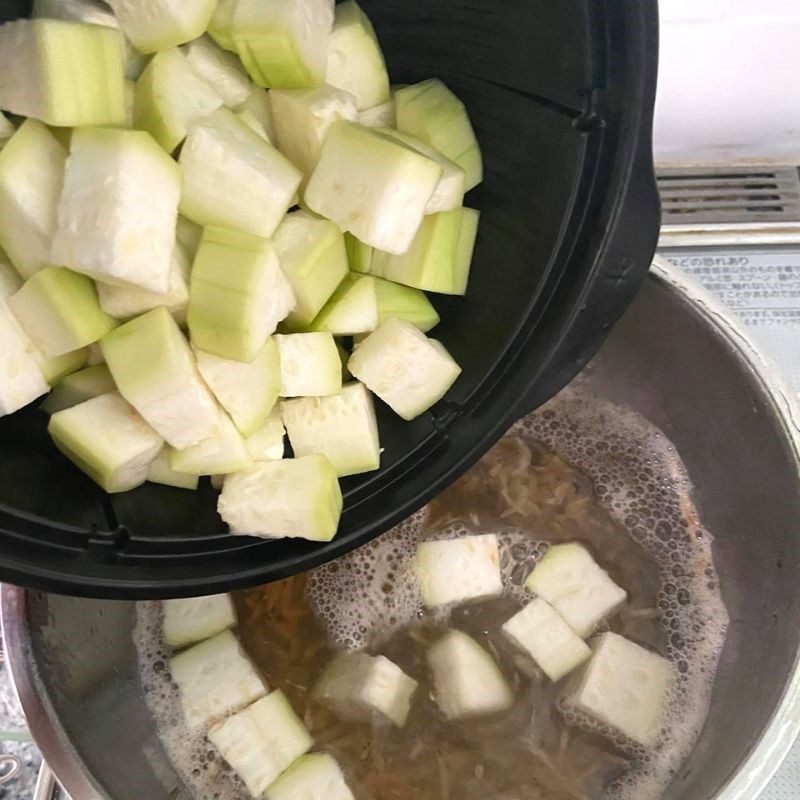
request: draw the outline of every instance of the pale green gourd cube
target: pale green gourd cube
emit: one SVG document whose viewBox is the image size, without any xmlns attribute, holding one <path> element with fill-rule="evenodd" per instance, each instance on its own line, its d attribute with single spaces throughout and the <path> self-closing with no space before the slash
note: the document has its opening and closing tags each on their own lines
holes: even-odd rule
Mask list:
<svg viewBox="0 0 800 800">
<path fill-rule="evenodd" d="M 553 682 L 558 681 L 591 657 L 591 650 L 553 607 L 542 598 L 537 597 L 502 625 L 502 632 L 516 647 L 528 655 Z"/>
<path fill-rule="evenodd" d="M 344 386 L 340 394 L 323 397 L 300 397 L 281 402 L 281 414 L 295 457 L 316 454 L 321 454 L 327 457 L 340 477 L 373 471 L 380 467 L 380 442 L 372 397 L 362 384 L 355 382 Z"/>
<path fill-rule="evenodd" d="M 218 503 L 218 512 L 233 534 L 258 536 L 264 538 L 301 538 L 313 541 L 330 541 L 336 534 L 342 508 L 342 495 L 335 469 L 325 456 L 311 455 L 300 458 L 258 463 L 252 468 L 227 476 Z"/>
<path fill-rule="evenodd" d="M 311 331 L 327 331 L 337 336 L 353 336 L 373 331 L 383 322 L 392 317 L 409 321 L 425 333 L 439 323 L 439 316 L 426 296 L 420 290 L 387 281 L 368 275 L 351 272 L 339 286 L 326 305 L 307 329 Z"/>
<path fill-rule="evenodd" d="M 447 720 L 453 721 L 500 713 L 507 710 L 513 705 L 514 695 L 508 683 L 491 655 L 471 637 L 458 630 L 450 630 L 428 649 L 427 659 L 434 683 L 434 699 Z"/>
<path fill-rule="evenodd" d="M 170 673 L 179 690 L 185 723 L 191 732 L 201 731 L 211 724 L 222 720 L 232 713 L 267 695 L 268 687 L 237 639 L 229 629 L 182 652 L 170 660 Z"/>
<path fill-rule="evenodd" d="M 278 405 L 272 411 L 263 425 L 246 439 L 246 445 L 252 459 L 256 462 L 270 461 L 283 459 L 285 454 L 285 429 Z"/>
<path fill-rule="evenodd" d="M 208 36 L 203 35 L 183 47 L 187 62 L 197 75 L 211 85 L 222 98 L 225 105 L 230 108 L 235 109 L 243 105 L 249 99 L 252 84 L 238 58 L 233 54 L 223 49 Z"/>
<path fill-rule="evenodd" d="M 382 129 L 393 129 L 396 125 L 396 116 L 394 98 L 390 100 L 359 112 L 358 118 L 358 122 L 367 127 Z"/>
<path fill-rule="evenodd" d="M 313 89 L 273 89 L 269 94 L 277 146 L 285 156 L 303 172 L 307 181 L 317 164 L 324 140 L 331 125 L 338 120 L 357 120 L 356 100 L 350 93 L 327 84 Z"/>
<path fill-rule="evenodd" d="M 66 376 L 59 382 L 41 405 L 41 409 L 49 415 L 77 405 L 98 396 L 116 391 L 116 386 L 110 372 L 105 364 L 90 366 Z"/>
<path fill-rule="evenodd" d="M 193 263 L 203 235 L 203 227 L 184 217 L 179 215 L 177 220 L 176 233 L 177 242 L 186 254 L 190 264 Z"/>
<path fill-rule="evenodd" d="M 204 380 L 222 406 L 230 415 L 235 425 L 244 437 L 249 437 L 264 425 L 279 396 L 281 387 L 281 374 L 278 347 L 274 338 L 269 336 L 252 361 L 248 363 L 223 358 L 200 350 L 196 351 L 198 367 Z"/>
<path fill-rule="evenodd" d="M 302 328 L 311 323 L 347 274 L 347 256 L 343 235 L 335 224 L 302 211 L 298 211 L 287 215 L 275 233 L 274 245 L 283 272 L 291 284 L 296 300 L 295 307 L 287 319 L 287 325 L 293 328 Z"/>
<path fill-rule="evenodd" d="M 134 124 L 137 129 L 148 131 L 167 153 L 172 153 L 185 138 L 192 123 L 205 117 L 223 105 L 223 98 L 216 88 L 201 77 L 190 65 L 183 51 L 177 48 L 159 52 L 154 56 L 136 83 L 134 107 Z"/>
<path fill-rule="evenodd" d="M 274 144 L 276 140 L 276 134 L 272 116 L 272 112 L 269 93 L 260 87 L 252 86 L 250 93 L 244 103 L 236 109 L 242 119 L 245 114 L 249 119 L 248 124 L 253 126 L 254 120 L 258 125 L 259 132 L 265 134 L 267 141 Z"/>
<path fill-rule="evenodd" d="M 95 125 L 122 125 L 125 121 L 123 58 L 122 40 L 118 31 L 106 27 L 52 19 L 20 19 L 0 26 L 0 107 L 9 112 L 37 119 L 54 126 L 71 127 Z"/>
<path fill-rule="evenodd" d="M 276 336 L 280 356 L 281 378 L 281 397 L 314 397 L 338 394 L 342 391 L 342 369 L 340 357 L 332 335 L 325 332 L 282 334 Z"/>
<path fill-rule="evenodd" d="M 170 270 L 168 292 L 159 293 L 133 286 L 120 286 L 102 283 L 97 284 L 98 295 L 101 306 L 105 312 L 116 319 L 125 321 L 160 306 L 165 307 L 173 316 L 179 325 L 185 325 L 189 296 L 189 284 L 190 262 L 181 245 L 176 245 L 173 251 L 172 262 Z"/>
<path fill-rule="evenodd" d="M 424 141 L 464 169 L 466 177 L 465 188 L 468 192 L 483 180 L 483 167 L 480 149 L 464 104 L 439 79 L 432 79 L 400 89 L 395 93 L 397 128 Z"/>
<path fill-rule="evenodd" d="M 414 570 L 418 583 L 422 600 L 425 606 L 432 607 L 484 600 L 500 596 L 503 590 L 498 539 L 496 534 L 483 534 L 455 538 L 426 541 L 419 544 L 414 561 Z"/>
<path fill-rule="evenodd" d="M 384 134 L 404 144 L 441 165 L 442 169 L 442 175 L 433 194 L 426 207 L 426 214 L 430 214 L 457 209 L 462 206 L 465 192 L 466 178 L 464 169 L 432 147 L 416 137 L 404 132 L 383 129 Z"/>
<path fill-rule="evenodd" d="M 17 292 L 22 286 L 24 282 L 20 275 L 11 264 L 0 261 L 0 301 Z"/>
<path fill-rule="evenodd" d="M 293 308 L 295 302 L 291 286 L 281 270 L 275 250 L 269 240 L 248 234 L 211 227 L 205 229 L 191 275 L 188 323 L 193 345 L 198 349 L 226 358 L 249 363 L 254 359 L 266 340 Z"/>
<path fill-rule="evenodd" d="M 212 395 L 200 377 L 191 348 L 177 324 L 165 308 L 159 307 L 124 324 L 103 338 L 101 342 L 102 351 L 119 391 L 169 444 L 178 449 L 186 448 L 219 433 L 222 419 L 221 413 Z"/>
<path fill-rule="evenodd" d="M 391 97 L 389 79 L 384 58 L 373 26 L 355 0 L 347 0 L 336 6 L 334 23 L 328 46 L 326 77 L 327 83 L 351 93 L 356 99 L 358 110 L 368 109 L 388 101 Z"/>
<path fill-rule="evenodd" d="M 566 699 L 568 707 L 573 707 L 603 725 L 609 726 L 640 746 L 650 748 L 656 745 L 661 735 L 668 698 L 676 677 L 673 665 L 666 659 L 615 633 L 606 632 L 592 641 L 593 655 L 578 685 Z"/>
<path fill-rule="evenodd" d="M 319 160 L 306 188 L 304 200 L 311 210 L 334 221 L 343 231 L 352 233 L 364 243 L 388 252 L 402 254 L 409 248 L 422 222 L 426 208 L 441 178 L 442 166 L 378 131 L 351 122 L 339 121 L 331 126 L 322 148 Z"/>
<path fill-rule="evenodd" d="M 0 298 L 0 416 L 14 413 L 49 391 L 49 386 L 37 363 L 37 354 L 33 344 L 19 325 L 11 312 Z"/>
<path fill-rule="evenodd" d="M 16 294 L 9 297 L 6 302 L 22 327 L 38 349 L 47 357 L 60 356 L 83 347 L 98 340 L 115 327 L 116 322 L 101 310 L 94 283 L 88 278 L 65 268 L 46 267 L 33 275 Z"/>
<path fill-rule="evenodd" d="M 37 120 L 26 120 L 8 141 L 0 153 L 0 244 L 22 277 L 30 277 L 38 270 L 51 263 L 50 255 L 57 224 L 57 210 L 64 179 L 64 169 L 67 156 L 66 151 L 47 127 Z"/>
<path fill-rule="evenodd" d="M 429 338 L 409 322 L 391 318 L 357 345 L 348 362 L 349 371 L 404 419 L 409 420 L 416 418 L 442 398 L 460 375 L 461 369 L 439 342 Z"/>
<path fill-rule="evenodd" d="M 277 690 L 211 728 L 208 738 L 225 760 L 239 775 L 253 797 L 262 797 L 268 786 L 279 777 L 282 772 L 313 746 L 313 740 L 308 731 L 289 703 L 283 692 Z"/>
<path fill-rule="evenodd" d="M 200 224 L 225 227 L 267 237 L 272 236 L 292 203 L 302 177 L 301 172 L 277 150 L 244 123 L 229 109 L 221 109 L 192 125 L 179 157 L 182 179 L 181 214 Z"/>
<path fill-rule="evenodd" d="M 66 377 L 87 365 L 90 345 L 58 356 L 46 356 L 37 348 L 34 355 L 41 371 L 47 381 L 51 386 L 55 386 Z M 114 390 L 112 387 L 106 391 Z"/>
<path fill-rule="evenodd" d="M 197 38 L 205 31 L 215 7 L 215 0 L 108 0 L 118 19 L 122 29 L 135 46 L 143 53 L 151 53 L 162 51 Z"/>
<path fill-rule="evenodd" d="M 345 233 L 345 243 L 350 271 L 362 273 L 369 273 L 374 248 L 362 242 L 350 233 Z"/>
<path fill-rule="evenodd" d="M 129 491 L 145 482 L 149 466 L 163 446 L 163 440 L 118 393 L 111 393 L 98 396 L 52 415 L 48 427 L 48 431 L 59 450 L 108 493 L 115 493 Z"/>
<path fill-rule="evenodd" d="M 182 488 L 190 490 L 197 490 L 199 483 L 199 476 L 176 471 L 172 467 L 170 461 L 171 450 L 166 446 L 160 452 L 148 469 L 146 481 L 175 488 Z"/>
<path fill-rule="evenodd" d="M 224 593 L 197 597 L 169 599 L 163 601 L 163 630 L 165 642 L 172 647 L 181 648 L 213 637 L 220 633 L 237 625 L 237 617 L 231 594 Z"/>
<path fill-rule="evenodd" d="M 536 565 L 525 583 L 526 588 L 543 598 L 556 609 L 578 636 L 586 639 L 602 621 L 617 611 L 627 598 L 627 593 L 602 569 L 583 545 L 574 542 L 563 544 L 553 545 Z"/>
<path fill-rule="evenodd" d="M 315 753 L 298 758 L 273 784 L 268 787 L 264 796 L 266 800 L 356 800 L 348 787 L 341 769 L 333 756 L 326 753 Z"/>
<path fill-rule="evenodd" d="M 146 63 L 146 56 L 135 49 L 132 43 L 121 33 L 118 20 L 105 3 L 98 0 L 34 0 L 31 17 L 50 18 L 103 26 L 118 31 L 123 42 L 124 62 L 124 73 L 126 78 L 134 80 L 140 75 Z"/>
<path fill-rule="evenodd" d="M 224 475 L 253 467 L 253 462 L 243 438 L 227 414 L 220 411 L 218 433 L 182 450 L 171 449 L 169 453 L 169 464 L 172 470 L 190 475 L 200 476 L 205 475 Z"/>
<path fill-rule="evenodd" d="M 252 79 L 263 88 L 310 88 L 324 84 L 328 42 L 333 22 L 333 0 L 308 0 L 289 2 L 282 0 L 237 0 L 229 26 L 229 36 Z"/>
<path fill-rule="evenodd" d="M 341 719 L 359 722 L 388 722 L 401 728 L 406 724 L 412 698 L 419 684 L 407 675 L 394 663 L 382 655 L 372 656 L 363 652 L 350 652 L 338 656 L 325 669 L 314 687 L 312 699 L 331 709 Z"/>
<path fill-rule="evenodd" d="M 210 37 L 221 47 L 226 50 L 235 52 L 236 48 L 232 36 L 232 28 L 235 11 L 239 0 L 218 0 L 209 22 L 207 31 Z"/>
<path fill-rule="evenodd" d="M 425 218 L 408 251 L 401 255 L 374 251 L 370 266 L 370 273 L 395 282 L 438 293 L 460 295 L 466 293 L 477 232 L 479 212 L 464 207 L 453 210 L 430 215 Z"/>
<path fill-rule="evenodd" d="M 177 166 L 147 132 L 94 128 L 74 130 L 66 167 L 63 190 L 58 207 L 58 226 L 53 243 L 52 254 L 53 261 L 107 283 L 136 286 L 153 292 L 164 293 L 169 292 L 180 189 L 180 176 Z"/>
</svg>

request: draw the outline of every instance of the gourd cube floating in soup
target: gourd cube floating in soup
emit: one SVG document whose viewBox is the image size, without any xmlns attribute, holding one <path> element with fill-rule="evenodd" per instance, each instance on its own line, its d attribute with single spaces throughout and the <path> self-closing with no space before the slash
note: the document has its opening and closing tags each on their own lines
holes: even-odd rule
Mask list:
<svg viewBox="0 0 800 800">
<path fill-rule="evenodd" d="M 431 646 L 426 656 L 433 678 L 435 701 L 447 720 L 457 720 L 498 713 L 510 709 L 514 699 L 512 690 L 491 655 L 473 639 L 461 631 L 451 630 Z"/>
<path fill-rule="evenodd" d="M 502 627 L 503 634 L 518 648 L 530 656 L 542 671 L 553 681 L 559 680 L 588 659 L 591 655 L 591 650 L 581 638 L 577 636 L 556 610 L 541 598 L 536 598 L 506 622 Z"/>
<path fill-rule="evenodd" d="M 188 63 L 195 73 L 213 87 L 222 98 L 227 107 L 235 109 L 244 104 L 250 96 L 252 84 L 238 58 L 233 54 L 222 49 L 209 36 L 202 36 L 187 44 L 183 49 Z"/>
<path fill-rule="evenodd" d="M 298 210 L 286 216 L 275 233 L 274 246 L 283 272 L 291 284 L 296 300 L 296 306 L 286 320 L 291 328 L 301 328 L 310 324 L 348 273 L 347 254 L 343 236 L 336 224 Z"/>
<path fill-rule="evenodd" d="M 59 382 L 41 405 L 42 410 L 50 414 L 72 407 L 95 397 L 116 391 L 116 387 L 110 372 L 105 364 L 86 367 L 86 368 L 66 376 Z"/>
<path fill-rule="evenodd" d="M 115 327 L 116 322 L 101 309 L 94 283 L 87 277 L 62 267 L 46 267 L 33 275 L 16 294 L 9 297 L 6 302 L 29 337 L 45 356 L 59 356 L 74 351 L 98 340 Z"/>
<path fill-rule="evenodd" d="M 281 402 L 281 413 L 295 456 L 321 454 L 327 457 L 336 470 L 339 476 L 354 475 L 378 469 L 380 465 L 380 448 L 376 418 L 371 396 L 363 385 L 356 382 L 343 387 L 340 394 L 324 397 L 301 397 Z"/>
<path fill-rule="evenodd" d="M 0 108 L 12 113 L 40 120 L 50 125 L 68 127 L 103 125 L 123 125 L 126 119 L 123 66 L 123 43 L 118 31 L 105 27 L 52 19 L 22 19 L 0 25 Z"/>
<path fill-rule="evenodd" d="M 328 84 L 347 91 L 355 97 L 359 112 L 386 102 L 391 98 L 389 80 L 383 55 L 371 22 L 354 0 L 348 0 L 336 6 L 334 23 L 328 46 L 326 80 Z"/>
<path fill-rule="evenodd" d="M 422 222 L 426 208 L 441 178 L 441 165 L 376 130 L 340 120 L 331 126 L 322 148 L 319 160 L 306 188 L 305 201 L 311 210 L 334 221 L 342 230 L 352 233 L 363 242 L 386 252 L 401 254 L 408 250 Z"/>
<path fill-rule="evenodd" d="M 182 708 L 187 727 L 193 731 L 202 729 L 265 696 L 269 690 L 266 683 L 244 651 L 234 634 L 227 630 L 182 652 L 170 660 L 170 671 L 172 678 L 179 688 Z"/>
<path fill-rule="evenodd" d="M 178 245 L 174 248 L 169 276 L 168 289 L 166 293 L 160 293 L 134 286 L 124 286 L 102 283 L 97 284 L 99 302 L 105 312 L 116 319 L 125 321 L 160 306 L 165 307 L 180 325 L 185 324 L 188 305 L 190 262 L 182 247 Z"/>
<path fill-rule="evenodd" d="M 196 351 L 198 367 L 203 378 L 222 406 L 231 416 L 236 426 L 244 437 L 248 437 L 262 427 L 279 397 L 281 386 L 281 374 L 278 347 L 274 338 L 269 337 L 251 363 L 227 359 L 202 351 Z"/>
<path fill-rule="evenodd" d="M 418 545 L 414 566 L 423 602 L 428 607 L 492 598 L 500 595 L 503 589 L 497 536 L 492 533 L 451 539 L 424 542 Z"/>
<path fill-rule="evenodd" d="M 275 691 L 211 728 L 208 737 L 224 758 L 242 779 L 253 797 L 262 797 L 268 786 L 279 777 L 284 770 L 311 748 L 313 741 L 305 726 L 281 691 Z"/>
<path fill-rule="evenodd" d="M 399 130 L 410 134 L 424 141 L 461 167 L 465 172 L 465 188 L 468 192 L 483 180 L 483 169 L 481 152 L 464 104 L 439 79 L 432 79 L 397 90 L 395 97 L 397 126 Z"/>
<path fill-rule="evenodd" d="M 192 343 L 197 349 L 226 358 L 249 363 L 255 358 L 277 326 L 290 312 L 295 303 L 292 289 L 280 267 L 278 257 L 269 240 L 249 234 L 218 228 L 205 228 L 191 274 L 188 322 Z"/>
<path fill-rule="evenodd" d="M 267 790 L 264 796 L 266 800 L 324 800 L 354 800 L 354 796 L 346 783 L 344 775 L 336 760 L 328 753 L 315 753 L 301 757 L 284 772 Z"/>
<path fill-rule="evenodd" d="M 392 130 L 383 130 L 384 134 L 415 150 L 426 157 L 441 165 L 442 169 L 442 175 L 433 194 L 426 207 L 426 214 L 430 214 L 457 209 L 462 206 L 465 192 L 465 172 L 459 165 L 449 159 L 437 150 L 416 137 L 404 132 Z"/>
<path fill-rule="evenodd" d="M 479 212 L 466 208 L 459 208 L 454 210 L 426 216 L 408 251 L 400 256 L 375 250 L 371 261 L 370 272 L 386 279 L 424 290 L 445 294 L 462 295 L 466 293 L 478 225 Z"/>
<path fill-rule="evenodd" d="M 135 286 L 162 294 L 169 291 L 180 188 L 178 167 L 147 132 L 92 128 L 73 131 L 65 173 L 64 186 L 58 209 L 58 226 L 53 245 L 53 261 L 104 282 Z"/>
<path fill-rule="evenodd" d="M 232 40 L 235 48 L 252 79 L 260 86 L 266 88 L 312 88 L 325 82 L 328 41 L 333 23 L 333 0 L 304 0 L 300 2 L 287 2 L 283 0 L 238 0 L 228 26 L 227 38 Z"/>
<path fill-rule="evenodd" d="M 442 398 L 460 375 L 461 369 L 439 341 L 430 339 L 409 322 L 391 318 L 357 345 L 348 362 L 349 371 L 404 419 L 411 420 L 423 413 Z"/>
<path fill-rule="evenodd" d="M 199 476 L 178 472 L 171 467 L 170 461 L 171 449 L 166 445 L 151 464 L 148 470 L 147 477 L 148 482 L 182 489 L 195 490 L 199 487 Z"/>
<path fill-rule="evenodd" d="M 386 721 L 403 728 L 408 717 L 412 697 L 418 686 L 417 682 L 404 673 L 397 665 L 382 655 L 372 656 L 365 653 L 347 653 L 339 656 L 325 668 L 315 687 L 312 695 L 315 700 L 331 709 L 342 719 L 365 722 Z"/>
<path fill-rule="evenodd" d="M 141 52 L 148 53 L 164 50 L 196 38 L 205 31 L 215 6 L 215 0 L 107 0 L 114 11 L 124 32 Z"/>
<path fill-rule="evenodd" d="M 196 476 L 207 475 L 224 475 L 253 466 L 253 462 L 242 436 L 226 413 L 219 412 L 219 430 L 212 436 L 180 450 L 171 450 L 169 454 L 169 465 L 174 471 Z"/>
<path fill-rule="evenodd" d="M 313 331 L 327 331 L 337 336 L 350 336 L 372 332 L 383 322 L 393 317 L 410 322 L 425 333 L 440 322 L 439 315 L 422 291 L 361 273 L 350 273 L 341 283 L 328 302 L 308 328 Z"/>
<path fill-rule="evenodd" d="M 329 541 L 335 536 L 342 508 L 342 495 L 335 469 L 325 456 L 312 455 L 299 458 L 259 463 L 249 469 L 230 475 L 226 478 L 218 504 L 219 515 L 230 527 L 231 533 L 258 536 L 265 538 L 302 538 L 314 541 Z"/>
<path fill-rule="evenodd" d="M 179 158 L 182 180 L 181 214 L 204 226 L 219 226 L 267 237 L 272 236 L 286 213 L 300 184 L 302 174 L 288 159 L 244 123 L 229 109 L 221 108 L 191 126 Z"/>
<path fill-rule="evenodd" d="M 67 152 L 53 134 L 39 121 L 30 119 L 25 121 L 11 137 L 0 153 L 0 244 L 22 277 L 30 277 L 38 270 L 51 263 L 51 247 L 57 224 L 57 209 L 63 183 Z"/>
<path fill-rule="evenodd" d="M 341 359 L 332 335 L 328 333 L 314 333 L 276 335 L 280 357 L 281 379 L 281 397 L 315 397 L 340 394 L 342 387 L 342 374 Z"/>
<path fill-rule="evenodd" d="M 278 408 L 276 406 L 270 414 L 262 427 L 246 439 L 246 445 L 252 459 L 256 462 L 279 460 L 283 459 L 285 454 L 285 428 Z"/>
<path fill-rule="evenodd" d="M 163 446 L 163 440 L 134 410 L 118 393 L 111 393 L 96 397 L 51 415 L 48 431 L 59 450 L 108 493 L 129 491 L 145 482 L 149 466 Z"/>
<path fill-rule="evenodd" d="M 653 747 L 657 742 L 661 733 L 662 721 L 669 693 L 674 681 L 673 667 L 666 659 L 617 634 L 609 632 L 600 635 L 592 643 L 593 655 L 577 688 L 567 699 L 568 703 L 594 720 L 610 726 L 634 742 L 645 747 Z"/>
<path fill-rule="evenodd" d="M 166 643 L 173 647 L 180 648 L 212 637 L 236 625 L 237 617 L 231 596 L 226 593 L 199 597 L 163 600 L 163 609 L 164 615 L 163 630 Z"/>
<path fill-rule="evenodd" d="M 101 343 L 103 354 L 120 392 L 170 445 L 178 449 L 185 448 L 219 433 L 221 417 L 217 404 L 199 374 L 191 348 L 169 312 L 161 306 L 124 324 L 103 339 Z"/>
<path fill-rule="evenodd" d="M 0 299 L 0 416 L 14 413 L 49 391 L 49 386 L 37 363 L 35 347 L 19 325 L 11 312 Z"/>
<path fill-rule="evenodd" d="M 323 142 L 331 125 L 338 120 L 357 120 L 357 114 L 354 97 L 349 93 L 328 85 L 312 89 L 298 90 L 272 90 L 269 95 L 276 138 L 276 145 L 286 157 L 305 174 L 306 179 L 311 175 L 318 162 Z"/>
<path fill-rule="evenodd" d="M 174 48 L 158 53 L 153 57 L 136 83 L 134 105 L 134 123 L 136 128 L 149 132 L 162 148 L 169 154 L 186 138 L 191 123 L 210 114 L 224 104 L 223 98 L 216 88 L 201 77 L 190 65 L 183 51 Z"/>
<path fill-rule="evenodd" d="M 601 622 L 615 612 L 628 596 L 595 561 L 589 552 L 577 542 L 552 546 L 534 568 L 525 585 L 532 592 L 542 597 L 559 613 L 578 636 L 586 639 Z"/>
</svg>

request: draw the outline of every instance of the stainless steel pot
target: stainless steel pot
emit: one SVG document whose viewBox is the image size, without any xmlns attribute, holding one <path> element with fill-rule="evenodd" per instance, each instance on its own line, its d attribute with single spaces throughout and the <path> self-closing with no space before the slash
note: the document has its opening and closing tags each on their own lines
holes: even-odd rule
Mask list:
<svg viewBox="0 0 800 800">
<path fill-rule="evenodd" d="M 729 315 L 700 289 L 664 263 L 657 263 L 643 291 L 584 376 L 590 388 L 600 396 L 632 407 L 661 428 L 676 445 L 695 485 L 695 498 L 704 523 L 717 536 L 715 555 L 732 624 L 721 664 L 708 722 L 692 755 L 664 797 L 668 800 L 754 800 L 786 753 L 800 725 L 800 501 L 798 421 L 793 396 Z M 141 694 L 131 633 L 134 606 L 130 603 L 75 599 L 5 587 L 2 594 L 2 619 L 8 659 L 30 727 L 47 760 L 75 800 L 189 800 L 161 746 Z"/>
</svg>

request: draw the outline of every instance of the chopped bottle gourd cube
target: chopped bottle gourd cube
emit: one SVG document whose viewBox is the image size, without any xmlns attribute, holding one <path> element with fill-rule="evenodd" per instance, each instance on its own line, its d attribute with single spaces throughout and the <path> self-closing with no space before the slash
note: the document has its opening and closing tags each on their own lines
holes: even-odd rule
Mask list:
<svg viewBox="0 0 800 800">
<path fill-rule="evenodd" d="M 163 629 L 165 642 L 172 647 L 181 648 L 210 638 L 236 625 L 237 617 L 231 594 L 224 593 L 198 597 L 163 600 Z"/>
</svg>

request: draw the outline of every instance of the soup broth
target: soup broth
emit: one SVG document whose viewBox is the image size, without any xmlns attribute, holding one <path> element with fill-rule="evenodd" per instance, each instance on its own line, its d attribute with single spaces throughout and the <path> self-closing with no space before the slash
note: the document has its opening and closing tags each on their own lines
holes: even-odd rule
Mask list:
<svg viewBox="0 0 800 800">
<path fill-rule="evenodd" d="M 711 535 L 701 527 L 690 499 L 690 486 L 677 454 L 660 433 L 632 413 L 569 390 L 516 426 L 478 465 L 424 510 L 368 546 L 310 573 L 236 595 L 240 639 L 273 688 L 281 688 L 308 726 L 318 749 L 337 757 L 357 800 L 592 800 L 603 798 L 658 799 L 691 749 L 707 713 L 714 673 L 724 639 L 727 619 L 711 557 Z M 530 598 L 522 583 L 549 544 L 579 540 L 628 594 L 627 602 L 607 627 L 669 658 L 678 677 L 658 746 L 646 752 L 574 713 L 566 701 L 571 679 L 552 683 L 504 641 L 499 627 Z M 160 608 L 155 602 L 140 604 L 137 640 L 145 692 L 170 757 L 195 799 L 240 800 L 250 795 L 202 736 L 192 739 L 182 725 L 177 692 L 166 670 L 168 655 L 160 636 Z M 406 727 L 402 729 L 343 721 L 311 700 L 310 691 L 325 665 L 341 650 L 363 649 L 387 656 L 420 683 Z M 499 534 L 504 593 L 499 599 L 432 611 L 423 608 L 410 565 L 419 540 L 491 532 Z M 446 721 L 435 704 L 425 659 L 427 647 L 451 626 L 468 633 L 493 654 L 514 691 L 515 703 L 507 713 L 457 723 Z"/>
</svg>

